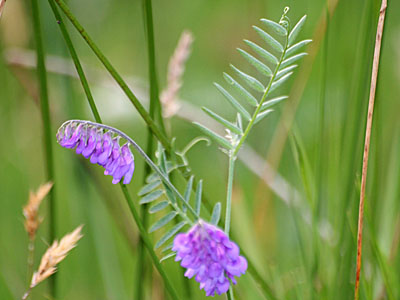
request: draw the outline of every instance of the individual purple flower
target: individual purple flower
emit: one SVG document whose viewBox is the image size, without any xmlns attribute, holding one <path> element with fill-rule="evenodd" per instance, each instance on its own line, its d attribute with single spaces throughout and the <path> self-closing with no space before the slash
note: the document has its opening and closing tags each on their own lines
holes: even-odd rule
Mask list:
<svg viewBox="0 0 400 300">
<path fill-rule="evenodd" d="M 76 148 L 76 153 L 81 154 L 86 158 L 90 158 L 90 162 L 96 164 L 103 166 L 105 169 L 105 175 L 109 175 L 113 176 L 113 184 L 119 183 L 123 177 L 124 178 L 123 183 L 126 184 L 130 183 L 134 170 L 134 157 L 129 148 L 129 144 L 126 144 L 120 147 L 119 142 L 120 137 L 118 136 L 112 139 L 112 134 L 108 131 L 104 132 L 104 130 L 83 123 L 77 123 L 70 121 L 62 126 L 57 134 L 58 143 L 65 148 Z"/>
<path fill-rule="evenodd" d="M 186 233 L 180 233 L 175 237 L 172 250 L 176 252 L 176 261 L 181 261 L 181 266 L 187 269 L 185 273 L 186 277 L 191 278 L 195 275 L 195 280 L 200 283 L 200 289 L 204 289 L 207 296 L 214 296 L 216 292 L 219 295 L 228 291 L 230 284 L 230 280 L 234 284 L 236 284 L 235 276 L 239 277 L 244 274 L 247 268 L 247 262 L 245 258 L 239 255 L 239 248 L 234 242 L 230 241 L 227 235 L 221 230 L 215 226 L 201 220 L 196 224 Z"/>
</svg>

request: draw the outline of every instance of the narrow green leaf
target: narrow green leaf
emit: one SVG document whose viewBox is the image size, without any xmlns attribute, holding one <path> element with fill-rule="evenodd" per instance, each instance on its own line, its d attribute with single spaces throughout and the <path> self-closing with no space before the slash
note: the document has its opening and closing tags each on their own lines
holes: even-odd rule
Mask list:
<svg viewBox="0 0 400 300">
<path fill-rule="evenodd" d="M 162 248 L 161 252 L 164 252 L 169 250 L 173 248 L 173 242 L 171 243 L 166 246 Z"/>
<path fill-rule="evenodd" d="M 221 210 L 221 203 L 219 202 L 217 202 L 214 206 L 212 213 L 211 220 L 210 218 L 210 223 L 217 226 L 220 218 Z"/>
<path fill-rule="evenodd" d="M 282 45 L 275 39 L 270 35 L 258 27 L 257 26 L 253 26 L 253 27 L 263 40 L 274 49 L 279 52 L 282 53 L 283 51 L 284 50 Z"/>
<path fill-rule="evenodd" d="M 275 105 L 288 98 L 288 96 L 279 96 L 266 101 L 262 104 L 261 111 L 263 111 Z"/>
<path fill-rule="evenodd" d="M 212 131 L 204 126 L 196 122 L 193 122 L 193 124 L 197 126 L 203 133 L 207 135 L 213 139 L 223 147 L 228 149 L 232 149 L 233 148 L 231 144 L 224 138 L 217 134 Z"/>
<path fill-rule="evenodd" d="M 261 22 L 266 25 L 269 29 L 271 29 L 278 34 L 282 36 L 284 36 L 287 34 L 287 30 L 281 25 L 271 20 L 265 19 L 261 19 Z"/>
<path fill-rule="evenodd" d="M 251 118 L 250 114 L 249 114 L 237 100 L 223 88 L 223 87 L 216 83 L 214 83 L 214 84 L 221 93 L 228 101 L 243 117 L 249 121 Z"/>
<path fill-rule="evenodd" d="M 241 132 L 243 132 L 243 125 L 241 116 L 238 112 L 237 114 L 236 123 L 239 128 L 240 128 Z"/>
<path fill-rule="evenodd" d="M 244 40 L 245 43 L 254 51 L 264 59 L 270 63 L 275 65 L 278 64 L 278 58 L 277 58 L 266 50 L 261 47 L 258 45 L 248 40 Z"/>
<path fill-rule="evenodd" d="M 174 252 L 170 253 L 166 255 L 160 259 L 160 262 L 162 262 L 166 260 L 175 256 L 176 254 L 177 253 Z"/>
<path fill-rule="evenodd" d="M 183 221 L 177 224 L 167 232 L 159 239 L 154 248 L 157 249 L 161 246 L 168 240 L 178 232 L 181 228 L 187 224 L 186 221 Z"/>
<path fill-rule="evenodd" d="M 213 112 L 207 108 L 206 107 L 202 107 L 202 110 L 206 112 L 208 115 L 221 124 L 232 131 L 233 132 L 240 135 L 241 134 L 242 134 L 241 130 L 234 124 L 226 120 L 220 116 Z"/>
<path fill-rule="evenodd" d="M 156 173 L 151 173 L 146 179 L 146 183 L 151 183 L 155 181 L 159 180 L 159 175 Z"/>
<path fill-rule="evenodd" d="M 197 185 L 196 189 L 195 200 L 195 211 L 197 215 L 200 215 L 201 202 L 202 194 L 202 185 L 203 181 L 201 180 L 200 180 Z"/>
<path fill-rule="evenodd" d="M 149 213 L 151 213 L 152 214 L 157 212 L 163 209 L 169 205 L 169 202 L 165 200 L 162 201 L 156 204 L 151 207 L 150 206 Z"/>
<path fill-rule="evenodd" d="M 308 44 L 313 41 L 310 39 L 306 39 L 308 40 L 303 40 L 288 48 L 286 51 L 284 58 L 290 57 L 291 55 L 295 53 L 304 46 Z"/>
<path fill-rule="evenodd" d="M 266 110 L 258 114 L 254 122 L 254 125 L 258 123 L 262 120 L 274 110 L 270 109 L 267 109 L 269 110 Z"/>
<path fill-rule="evenodd" d="M 155 231 L 159 229 L 164 226 L 173 219 L 175 218 L 178 213 L 176 211 L 172 211 L 160 219 L 150 227 L 149 232 L 150 233 Z"/>
<path fill-rule="evenodd" d="M 239 48 L 237 48 L 237 49 L 242 56 L 252 65 L 262 74 L 266 76 L 271 76 L 272 74 L 272 72 L 270 68 L 254 57 L 245 51 Z"/>
<path fill-rule="evenodd" d="M 177 202 L 175 195 L 169 187 L 164 184 L 166 183 L 163 183 L 164 188 L 166 193 L 167 198 L 169 199 L 172 204 L 176 204 Z"/>
<path fill-rule="evenodd" d="M 251 76 L 241 71 L 234 66 L 232 65 L 230 65 L 233 70 L 237 73 L 239 77 L 241 77 L 244 82 L 250 87 L 259 92 L 264 92 L 265 88 L 258 80 Z"/>
<path fill-rule="evenodd" d="M 281 71 L 278 71 L 275 77 L 275 80 L 277 80 L 285 75 L 295 69 L 298 65 L 290 65 L 290 66 L 280 70 Z"/>
<path fill-rule="evenodd" d="M 192 189 L 194 176 L 192 175 L 188 181 L 185 191 L 184 195 L 184 199 L 187 204 L 189 203 L 190 199 L 191 191 Z M 187 206 L 183 204 L 182 208 L 185 213 L 187 210 Z"/>
<path fill-rule="evenodd" d="M 149 203 L 158 199 L 164 192 L 161 190 L 157 190 L 148 194 L 142 198 L 141 199 L 139 203 L 142 204 Z"/>
<path fill-rule="evenodd" d="M 283 77 L 276 81 L 272 83 L 271 87 L 269 92 L 271 93 L 272 92 L 282 85 L 293 73 L 294 72 L 291 72 L 287 74 L 283 76 Z"/>
<path fill-rule="evenodd" d="M 258 102 L 256 98 L 249 92 L 244 88 L 228 74 L 227 73 L 223 73 L 224 78 L 228 84 L 232 85 L 235 90 L 251 105 L 256 107 L 258 104 Z"/>
<path fill-rule="evenodd" d="M 161 185 L 161 181 L 159 180 L 154 180 L 142 187 L 138 193 L 138 196 L 142 196 L 146 194 L 147 194 L 152 191 L 160 185 Z M 158 176 L 157 177 L 158 179 Z"/>
<path fill-rule="evenodd" d="M 291 46 L 295 41 L 304 24 L 306 20 L 307 15 L 304 15 L 298 22 L 294 27 L 290 33 L 289 36 L 288 41 L 288 45 Z"/>
<path fill-rule="evenodd" d="M 288 58 L 283 61 L 280 66 L 280 69 L 284 68 L 294 63 L 302 58 L 308 54 L 303 52 Z"/>
</svg>

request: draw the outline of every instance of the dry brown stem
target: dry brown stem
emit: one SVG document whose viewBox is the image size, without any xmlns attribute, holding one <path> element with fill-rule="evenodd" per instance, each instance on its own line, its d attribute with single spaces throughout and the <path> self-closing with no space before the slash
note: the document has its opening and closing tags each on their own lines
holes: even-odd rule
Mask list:
<svg viewBox="0 0 400 300">
<path fill-rule="evenodd" d="M 372 71 L 371 80 L 368 109 L 363 157 L 361 185 L 359 208 L 358 226 L 357 243 L 356 275 L 355 288 L 355 300 L 358 300 L 359 296 L 360 273 L 361 269 L 362 243 L 363 216 L 364 212 L 365 193 L 367 176 L 368 163 L 370 144 L 372 125 L 375 98 L 379 64 L 381 46 L 384 23 L 387 5 L 387 0 L 382 0 L 377 28 L 377 32 L 376 37 Z"/>
</svg>

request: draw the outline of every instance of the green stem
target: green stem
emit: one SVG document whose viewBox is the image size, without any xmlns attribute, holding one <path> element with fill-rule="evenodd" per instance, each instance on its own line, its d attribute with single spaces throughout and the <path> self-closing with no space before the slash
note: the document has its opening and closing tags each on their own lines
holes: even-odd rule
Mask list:
<svg viewBox="0 0 400 300">
<path fill-rule="evenodd" d="M 170 144 L 167 138 L 156 125 L 153 120 L 126 83 L 119 74 L 109 61 L 90 37 L 85 30 L 72 13 L 66 4 L 61 0 L 54 0 L 59 6 L 63 12 L 71 22 L 99 59 L 124 92 L 128 98 L 135 107 L 150 129 L 167 151 L 171 150 Z"/>
<path fill-rule="evenodd" d="M 52 10 L 55 17 L 56 21 L 59 25 L 62 34 L 67 46 L 79 77 L 90 107 L 95 119 L 97 123 L 102 123 L 102 121 L 90 90 L 88 82 L 85 75 L 81 64 L 74 47 L 63 20 L 53 0 L 48 0 L 50 6 Z"/>
<path fill-rule="evenodd" d="M 46 162 L 47 180 L 48 181 L 54 182 L 54 168 L 53 161 L 52 140 L 48 94 L 47 80 L 45 62 L 43 44 L 41 29 L 39 8 L 37 0 L 32 0 L 33 29 L 37 55 L 37 72 L 39 81 L 40 95 L 40 104 L 42 120 L 43 124 L 44 142 Z M 55 219 L 55 208 L 54 189 L 51 189 L 49 193 L 48 217 L 49 219 L 49 237 L 50 241 L 54 240 L 56 228 Z M 55 290 L 56 276 L 52 276 L 50 283 L 50 290 L 53 298 L 55 298 Z"/>
<path fill-rule="evenodd" d="M 225 225 L 225 233 L 229 236 L 230 227 L 231 213 L 231 203 L 233 183 L 234 173 L 234 166 L 236 158 L 231 155 L 230 154 L 229 161 L 228 174 L 227 193 L 226 204 Z"/>
<path fill-rule="evenodd" d="M 131 213 L 134 218 L 139 230 L 142 239 L 153 261 L 154 265 L 163 279 L 165 286 L 169 293 L 172 299 L 179 299 L 175 290 L 172 286 L 169 280 L 167 275 L 164 270 L 154 250 L 150 239 L 145 228 L 142 223 L 139 215 L 135 207 L 128 191 L 126 185 L 121 183 L 121 187 L 130 209 Z"/>
<path fill-rule="evenodd" d="M 148 62 L 148 66 L 150 90 L 150 97 L 149 114 L 152 119 L 155 120 L 155 115 L 156 111 L 160 112 L 158 118 L 161 125 L 161 129 L 165 135 L 166 135 L 161 116 L 161 107 L 159 99 L 158 80 L 156 71 L 155 48 L 152 11 L 151 0 L 144 0 L 144 13 L 146 24 L 147 42 Z M 140 238 L 138 246 L 137 277 L 135 281 L 135 286 L 134 291 L 135 295 L 134 299 L 143 299 L 143 288 L 144 286 L 142 281 L 137 279 L 144 278 L 145 266 L 145 254 L 143 250 L 144 243 Z M 152 158 L 154 149 L 154 144 L 151 130 L 148 127 L 146 152 L 149 157 Z M 147 229 L 148 223 L 148 216 L 147 211 L 148 207 L 147 203 L 140 206 L 140 213 L 144 227 Z M 150 174 L 151 169 L 147 163 L 145 166 L 144 179 L 144 183 L 146 178 Z"/>
</svg>

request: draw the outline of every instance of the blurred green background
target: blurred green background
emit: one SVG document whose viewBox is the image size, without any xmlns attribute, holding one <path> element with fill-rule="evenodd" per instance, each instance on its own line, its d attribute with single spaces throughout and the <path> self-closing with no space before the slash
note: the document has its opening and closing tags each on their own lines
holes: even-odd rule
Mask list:
<svg viewBox="0 0 400 300">
<path fill-rule="evenodd" d="M 296 71 L 286 90 L 297 84 L 305 85 L 304 93 L 296 95 L 300 100 L 295 119 L 282 155 L 279 172 L 288 185 L 280 185 L 287 198 L 285 202 L 242 162 L 237 164 L 234 186 L 232 226 L 235 238 L 255 263 L 257 268 L 274 290 L 278 299 L 352 299 L 355 279 L 356 240 L 360 175 L 371 66 L 380 1 L 329 1 L 332 13 L 328 13 L 326 1 L 214 0 L 153 0 L 153 8 L 157 71 L 161 89 L 165 86 L 168 61 L 183 30 L 189 29 L 195 37 L 191 55 L 187 63 L 180 98 L 196 107 L 206 106 L 227 116 L 234 116 L 212 83 L 223 81 L 222 72 L 228 71 L 230 63 L 246 68 L 246 64 L 235 49 L 243 46 L 243 38 L 259 41 L 251 25 L 260 25 L 259 18 L 279 19 L 285 6 L 290 6 L 289 16 L 294 24 L 304 13 L 309 16 L 300 38 L 314 38 L 319 28 L 323 34 L 317 36 L 316 57 L 301 62 L 309 65 Z M 55 165 L 56 235 L 59 239 L 80 224 L 84 224 L 84 238 L 60 266 L 57 277 L 58 299 L 133 299 L 135 281 L 140 280 L 145 288 L 145 299 L 168 299 L 156 270 L 141 278 L 135 275 L 138 235 L 120 189 L 111 184 L 111 178 L 102 175 L 103 169 L 82 160 L 72 152 L 57 146 L 55 135 L 58 127 L 67 119 L 93 119 L 79 81 L 75 77 L 74 69 L 60 58 L 70 58 L 47 1 L 39 1 L 47 62 Z M 22 206 L 27 202 L 28 192 L 46 181 L 41 115 L 38 105 L 38 85 L 34 67 L 31 6 L 29 1 L 9 0 L 0 21 L 0 118 L 1 136 L 0 159 L 0 299 L 20 299 L 27 286 L 27 236 L 23 224 Z M 400 1 L 389 1 L 383 41 L 374 120 L 367 188 L 361 291 L 360 299 L 400 299 L 400 257 L 398 250 L 400 235 L 399 185 L 400 175 L 399 103 L 400 85 Z M 142 1 L 69 0 L 68 5 L 101 49 L 128 82 L 141 101 L 147 105 L 147 52 Z M 145 146 L 147 130 L 144 122 L 75 30 L 65 21 L 87 74 L 103 121 L 126 132 L 141 145 Z M 204 178 L 204 194 L 213 202 L 224 201 L 226 192 L 227 158 L 215 145 L 200 144 L 188 153 L 190 165 L 197 178 Z M 282 114 L 281 104 L 273 114 L 254 129 L 247 142 L 264 161 L 271 146 L 271 141 Z M 179 150 L 201 132 L 185 120 L 177 116 L 168 121 Z M 265 299 L 248 272 L 240 278 L 235 290 L 238 299 Z M 45 200 L 40 211 L 44 219 L 36 241 L 35 268 L 48 245 L 48 218 Z M 170 260 L 163 263 L 179 294 L 183 297 L 183 277 L 178 264 Z M 143 181 L 144 161 L 136 155 L 136 171 L 129 189 L 135 200 Z M 33 290 L 32 299 L 42 299 L 48 296 L 47 282 Z M 192 299 L 206 299 L 193 278 L 190 282 Z M 294 196 L 294 190 L 298 192 L 296 205 L 286 205 Z M 328 16 L 326 32 L 320 19 Z M 195 109 L 196 117 L 202 119 L 205 114 Z M 161 233 L 151 235 L 155 242 Z M 70 70 L 74 76 L 62 75 Z M 304 70 L 311 67 L 310 77 Z M 151 269 L 150 259 L 146 266 Z"/>
</svg>

